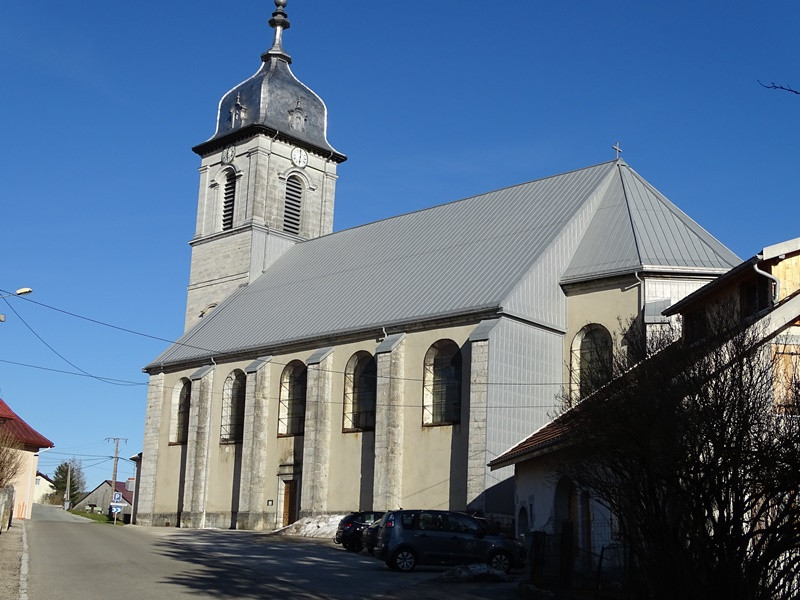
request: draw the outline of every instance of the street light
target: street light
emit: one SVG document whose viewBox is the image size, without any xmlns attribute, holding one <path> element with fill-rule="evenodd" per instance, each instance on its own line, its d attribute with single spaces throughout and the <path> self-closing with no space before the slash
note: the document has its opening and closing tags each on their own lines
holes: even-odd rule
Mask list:
<svg viewBox="0 0 800 600">
<path fill-rule="evenodd" d="M 2 299 L 14 296 L 20 296 L 29 294 L 33 292 L 32 288 L 26 287 L 17 289 L 15 293 L 9 293 L 2 295 L 0 295 L 0 299 Z M 0 323 L 5 322 L 5 315 L 0 313 Z"/>
<path fill-rule="evenodd" d="M 20 296 L 29 294 L 33 292 L 32 288 L 26 287 L 17 289 L 15 293 L 9 293 L 2 295 L 0 295 L 0 299 L 15 296 Z"/>
</svg>

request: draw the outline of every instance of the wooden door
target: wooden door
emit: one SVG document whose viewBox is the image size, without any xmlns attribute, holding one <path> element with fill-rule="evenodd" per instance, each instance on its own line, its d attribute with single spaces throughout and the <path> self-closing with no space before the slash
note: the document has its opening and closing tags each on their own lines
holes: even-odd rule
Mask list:
<svg viewBox="0 0 800 600">
<path fill-rule="evenodd" d="M 297 480 L 284 481 L 283 514 L 283 526 L 287 526 L 296 521 L 297 519 Z"/>
</svg>

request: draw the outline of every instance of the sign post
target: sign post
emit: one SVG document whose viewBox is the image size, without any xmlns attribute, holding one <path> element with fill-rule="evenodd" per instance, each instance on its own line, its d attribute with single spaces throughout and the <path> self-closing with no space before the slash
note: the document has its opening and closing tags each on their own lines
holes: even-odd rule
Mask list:
<svg viewBox="0 0 800 600">
<path fill-rule="evenodd" d="M 110 503 L 111 511 L 114 516 L 114 523 L 116 526 L 117 516 L 120 512 L 121 514 L 122 509 L 125 505 L 125 503 L 121 502 L 122 496 L 120 492 L 113 492 L 113 501 Z"/>
</svg>

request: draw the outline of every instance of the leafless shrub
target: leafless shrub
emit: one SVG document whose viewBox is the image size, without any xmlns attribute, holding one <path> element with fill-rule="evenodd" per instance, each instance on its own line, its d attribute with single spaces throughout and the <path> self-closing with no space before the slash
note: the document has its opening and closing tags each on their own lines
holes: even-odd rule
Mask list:
<svg viewBox="0 0 800 600">
<path fill-rule="evenodd" d="M 23 461 L 23 457 L 20 445 L 12 435 L 0 424 L 0 488 L 12 484 L 22 467 Z"/>
<path fill-rule="evenodd" d="M 564 463 L 564 473 L 608 505 L 618 518 L 620 531 L 649 594 L 656 598 L 796 599 L 800 593 L 800 409 L 796 366 L 788 369 L 774 342 L 764 343 L 762 332 L 752 328 L 733 332 L 720 314 L 710 330 L 726 333 L 691 345 L 672 341 L 674 333 L 668 331 L 655 345 L 652 356 L 631 368 L 626 362 L 615 367 L 622 375 L 561 416 L 570 424 L 570 444 Z"/>
</svg>

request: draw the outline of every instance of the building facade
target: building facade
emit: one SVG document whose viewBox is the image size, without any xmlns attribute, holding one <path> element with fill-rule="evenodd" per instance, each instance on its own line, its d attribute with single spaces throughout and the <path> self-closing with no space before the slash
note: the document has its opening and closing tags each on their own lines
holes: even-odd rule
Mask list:
<svg viewBox="0 0 800 600">
<path fill-rule="evenodd" d="M 37 474 L 39 453 L 42 448 L 53 448 L 53 443 L 38 432 L 16 414 L 4 401 L 0 398 L 0 443 L 9 445 L 5 450 L 17 455 L 19 459 L 19 467 L 11 481 L 15 491 L 14 498 L 13 514 L 15 518 L 27 519 L 31 517 L 32 505 L 37 499 Z"/>
<path fill-rule="evenodd" d="M 289 24 L 283 2 L 278 2 L 270 23 L 276 34 L 257 74 L 222 96 L 214 136 L 193 149 L 201 156 L 200 187 L 184 335 L 144 369 L 150 375 L 137 516 L 139 524 L 276 529 L 304 516 L 403 507 L 473 510 L 510 519 L 514 513 L 512 469 L 489 471 L 487 463 L 528 433 L 547 422 L 563 393 L 580 384 L 580 356 L 614 338 L 640 334 L 664 319 L 655 307 L 675 302 L 740 261 L 620 159 L 342 231 L 332 232 L 336 167 L 346 158 L 327 143 L 325 103 L 292 75 L 282 37 Z"/>
</svg>

